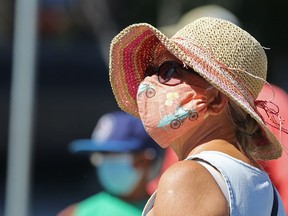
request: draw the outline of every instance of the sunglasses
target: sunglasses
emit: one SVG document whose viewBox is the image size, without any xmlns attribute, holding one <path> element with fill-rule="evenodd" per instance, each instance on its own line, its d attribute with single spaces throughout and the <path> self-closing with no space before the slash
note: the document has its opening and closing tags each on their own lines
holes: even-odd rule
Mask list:
<svg viewBox="0 0 288 216">
<path fill-rule="evenodd" d="M 158 81 L 163 84 L 167 83 L 168 82 L 173 78 L 176 78 L 180 80 L 180 79 L 184 77 L 187 72 L 190 73 L 192 73 L 198 75 L 193 69 L 186 67 L 182 64 L 174 61 L 165 61 L 158 67 L 151 66 L 146 69 L 145 73 L 145 77 L 155 75 L 153 74 L 157 74 L 158 78 Z"/>
</svg>

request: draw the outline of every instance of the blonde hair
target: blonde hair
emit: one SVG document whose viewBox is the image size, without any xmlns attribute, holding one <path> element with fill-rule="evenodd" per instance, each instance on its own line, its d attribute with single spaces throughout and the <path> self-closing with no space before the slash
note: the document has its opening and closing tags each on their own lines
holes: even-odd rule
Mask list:
<svg viewBox="0 0 288 216">
<path fill-rule="evenodd" d="M 259 125 L 254 118 L 253 118 L 246 112 L 240 107 L 233 102 L 234 101 L 229 100 L 227 112 L 228 116 L 235 127 L 235 136 L 239 146 L 246 154 L 253 157 L 254 154 L 256 150 L 255 147 L 255 142 L 258 142 L 256 141 L 263 138 L 263 136 L 262 131 Z"/>
</svg>

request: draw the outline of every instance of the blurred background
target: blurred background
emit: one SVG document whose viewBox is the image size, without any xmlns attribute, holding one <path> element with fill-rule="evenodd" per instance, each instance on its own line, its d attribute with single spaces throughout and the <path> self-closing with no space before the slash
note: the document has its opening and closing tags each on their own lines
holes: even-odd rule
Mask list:
<svg viewBox="0 0 288 216">
<path fill-rule="evenodd" d="M 71 155 L 67 148 L 68 144 L 75 139 L 84 138 L 89 138 L 99 117 L 106 112 L 117 109 L 117 105 L 112 94 L 109 82 L 108 69 L 108 57 L 110 40 L 127 25 L 139 22 L 146 22 L 156 26 L 162 26 L 176 23 L 182 14 L 196 7 L 207 4 L 217 4 L 229 10 L 237 16 L 242 23 L 242 27 L 258 39 L 263 46 L 270 48 L 266 51 L 269 61 L 269 72 L 268 81 L 288 90 L 288 57 L 287 22 L 288 1 L 280 0 L 189 0 L 38 0 L 36 73 L 35 104 L 33 132 L 32 159 L 29 215 L 34 216 L 54 215 L 68 205 L 79 201 L 99 191 L 94 170 L 87 157 Z M 0 0 L 0 148 L 0 215 L 4 215 L 5 189 L 6 184 L 7 166 L 8 135 L 11 93 L 12 65 L 15 12 L 15 1 L 7 0 Z"/>
</svg>

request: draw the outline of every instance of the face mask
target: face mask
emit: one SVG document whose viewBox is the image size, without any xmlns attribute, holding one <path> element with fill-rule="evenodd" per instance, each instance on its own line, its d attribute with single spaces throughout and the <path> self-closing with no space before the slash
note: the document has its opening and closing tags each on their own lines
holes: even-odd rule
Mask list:
<svg viewBox="0 0 288 216">
<path fill-rule="evenodd" d="M 97 174 L 100 182 L 104 189 L 108 192 L 112 194 L 120 196 L 129 195 L 136 187 L 141 179 L 142 175 L 140 171 L 133 167 L 133 156 L 128 154 L 124 154 L 122 155 L 115 155 L 111 156 L 111 155 L 104 156 L 101 162 L 97 168 Z"/>
<path fill-rule="evenodd" d="M 144 126 L 149 135 L 161 146 L 164 148 L 171 144 L 180 137 L 190 135 L 188 132 L 193 128 L 197 127 L 198 123 L 208 116 L 205 112 L 207 108 L 205 89 L 195 87 L 183 82 L 176 85 L 167 85 L 159 83 L 157 79 L 148 76 L 142 82 L 139 87 L 137 95 L 137 99 L 138 111 Z"/>
</svg>

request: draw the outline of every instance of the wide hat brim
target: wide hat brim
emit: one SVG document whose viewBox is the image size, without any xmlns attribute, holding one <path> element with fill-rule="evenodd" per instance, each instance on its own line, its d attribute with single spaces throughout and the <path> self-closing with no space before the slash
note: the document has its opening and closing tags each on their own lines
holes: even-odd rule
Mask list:
<svg viewBox="0 0 288 216">
<path fill-rule="evenodd" d="M 155 56 L 165 49 L 169 51 L 186 65 L 192 68 L 211 84 L 226 95 L 256 120 L 262 129 L 264 135 L 268 139 L 263 143 L 255 143 L 252 157 L 261 160 L 267 160 L 279 158 L 282 154 L 282 146 L 275 136 L 266 125 L 260 116 L 255 105 L 255 96 L 241 82 L 244 80 L 239 80 L 225 68 L 221 67 L 219 61 L 208 56 L 206 51 L 192 43 L 187 46 L 187 42 L 180 37 L 175 37 L 169 38 L 157 29 L 149 24 L 144 23 L 134 24 L 121 31 L 112 41 L 110 51 L 110 81 L 115 98 L 120 108 L 125 111 L 139 118 L 138 110 L 136 101 L 138 88 L 140 84 L 143 80 L 145 71 L 148 66 L 153 65 L 153 61 Z M 257 96 L 264 85 L 260 83 L 261 87 L 258 88 Z"/>
</svg>

